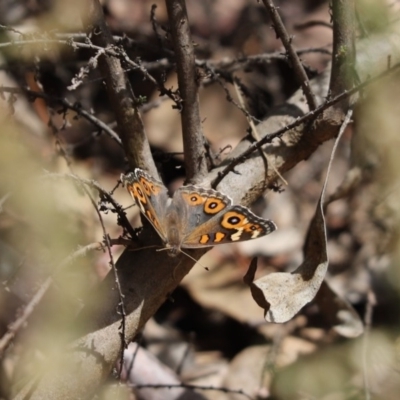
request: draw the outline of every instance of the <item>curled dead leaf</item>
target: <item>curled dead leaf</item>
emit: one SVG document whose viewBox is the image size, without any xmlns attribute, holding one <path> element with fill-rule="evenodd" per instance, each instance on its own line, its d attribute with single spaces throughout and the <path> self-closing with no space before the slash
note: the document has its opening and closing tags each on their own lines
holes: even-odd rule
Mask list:
<svg viewBox="0 0 400 400">
<path fill-rule="evenodd" d="M 325 191 L 334 155 L 339 141 L 353 113 L 349 112 L 344 121 L 334 145 L 331 155 L 325 180 L 315 213 L 310 223 L 303 251 L 304 261 L 296 270 L 290 273 L 284 272 L 272 273 L 254 281 L 257 264 L 255 258 L 251 263 L 244 280 L 250 287 L 252 295 L 257 304 L 265 310 L 266 321 L 282 323 L 289 320 L 317 295 L 324 280 L 328 265 L 327 244 L 326 231 L 323 206 Z M 353 309 L 343 300 L 339 303 L 331 291 L 327 290 L 328 286 L 323 284 L 323 294 L 319 298 L 325 301 L 330 300 L 330 304 L 336 303 L 338 307 L 334 307 L 329 311 L 335 313 L 335 328 L 339 333 L 353 337 L 359 335 L 362 331 L 362 323 Z"/>
</svg>

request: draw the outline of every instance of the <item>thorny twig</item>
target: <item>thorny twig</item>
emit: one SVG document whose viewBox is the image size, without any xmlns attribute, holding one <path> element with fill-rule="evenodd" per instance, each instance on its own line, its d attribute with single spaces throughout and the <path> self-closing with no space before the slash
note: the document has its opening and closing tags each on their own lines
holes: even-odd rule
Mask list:
<svg viewBox="0 0 400 400">
<path fill-rule="evenodd" d="M 180 109 L 180 98 L 178 94 L 170 89 L 166 89 L 163 84 L 147 71 L 157 69 L 168 69 L 173 67 L 173 62 L 167 58 L 163 58 L 156 61 L 147 62 L 138 60 L 134 61 L 129 58 L 122 46 L 128 38 L 117 36 L 112 37 L 117 41 L 118 45 L 104 47 L 98 46 L 92 43 L 87 35 L 83 34 L 55 34 L 56 39 L 47 36 L 50 34 L 44 33 L 39 37 L 33 39 L 27 35 L 20 33 L 23 38 L 9 42 L 0 43 L 0 48 L 5 47 L 10 47 L 25 46 L 41 44 L 54 44 L 70 46 L 74 49 L 90 49 L 96 52 L 95 56 L 91 57 L 87 65 L 81 68 L 77 76 L 73 78 L 70 89 L 76 89 L 80 84 L 89 71 L 97 66 L 97 59 L 103 54 L 120 58 L 127 66 L 124 71 L 140 71 L 146 79 L 157 87 L 161 95 L 167 95 Z M 235 59 L 224 59 L 220 61 L 206 60 L 195 59 L 196 66 L 203 68 L 207 63 L 210 68 L 212 65 L 217 73 L 221 70 L 228 72 L 234 72 L 235 70 L 247 68 L 252 65 L 256 65 L 262 63 L 267 63 L 274 59 L 287 60 L 286 56 L 280 52 L 261 54 L 249 56 L 242 56 Z M 296 50 L 297 55 L 315 52 L 331 55 L 330 51 L 323 48 L 308 48 Z M 85 44 L 73 39 L 85 39 Z M 95 79 L 105 79 L 101 77 Z"/>
<path fill-rule="evenodd" d="M 114 140 L 121 146 L 121 140 L 115 131 L 114 131 L 106 124 L 100 120 L 92 114 L 83 109 L 81 105 L 77 103 L 72 104 L 66 99 L 58 97 L 52 96 L 42 92 L 38 92 L 23 88 L 12 87 L 8 87 L 2 86 L 0 89 L 0 93 L 23 94 L 32 99 L 41 98 L 49 102 L 54 102 L 59 104 L 64 107 L 73 111 L 87 120 L 100 129 L 105 132 Z"/>
<path fill-rule="evenodd" d="M 129 233 L 130 237 L 134 240 L 136 237 L 136 231 L 131 225 L 127 218 L 122 206 L 104 189 L 96 181 L 84 179 L 72 173 L 71 174 L 53 173 L 49 173 L 44 177 L 58 179 L 60 178 L 65 179 L 69 179 L 75 181 L 93 188 L 98 191 L 100 195 L 106 199 L 113 207 L 118 216 L 120 222 L 122 227 Z"/>
<path fill-rule="evenodd" d="M 72 175 L 76 177 L 75 181 L 82 189 L 85 192 L 94 208 L 99 220 L 101 227 L 102 227 L 104 244 L 107 250 L 110 261 L 111 268 L 113 272 L 116 286 L 118 291 L 119 300 L 118 307 L 120 311 L 121 319 L 121 352 L 121 364 L 119 372 L 119 376 L 121 375 L 123 366 L 124 355 L 124 351 L 127 346 L 126 339 L 126 312 L 124 302 L 124 296 L 122 292 L 121 286 L 118 274 L 111 249 L 111 240 L 107 232 L 102 215 L 93 197 L 90 192 L 86 186 L 73 172 L 71 163 L 67 157 L 65 152 L 60 142 L 61 151 L 64 157 L 68 166 L 71 171 Z"/>
<path fill-rule="evenodd" d="M 126 339 L 126 324 L 125 320 L 126 316 L 126 312 L 124 302 L 124 296 L 121 287 L 118 274 L 116 267 L 111 249 L 111 241 L 109 236 L 106 230 L 104 222 L 101 213 L 96 204 L 91 194 L 87 188 L 82 182 L 80 185 L 87 195 L 95 210 L 98 216 L 103 232 L 103 237 L 110 261 L 111 268 L 114 274 L 115 284 L 117 288 L 119 296 L 119 307 L 121 318 L 121 364 L 119 372 L 119 377 L 122 373 L 123 363 L 124 351 L 127 346 Z"/>
<path fill-rule="evenodd" d="M 232 96 L 229 90 L 222 81 L 221 76 L 212 65 L 207 62 L 203 64 L 203 67 L 206 71 L 208 75 L 212 77 L 212 80 L 218 83 L 224 91 L 226 96 L 226 99 L 241 111 L 245 116 L 247 120 L 251 120 L 259 123 L 260 121 L 255 117 L 248 112 L 245 107 L 235 101 Z M 225 80 L 231 82 L 229 83 L 234 83 L 239 84 L 240 82 L 232 76 L 227 76 L 228 73 L 225 73 L 222 75 Z"/>
<path fill-rule="evenodd" d="M 354 94 L 359 92 L 366 87 L 375 82 L 390 75 L 400 68 L 400 63 L 398 63 L 389 70 L 387 70 L 375 77 L 369 79 L 349 90 L 345 90 L 340 94 L 321 105 L 314 110 L 309 112 L 301 117 L 296 118 L 295 121 L 276 131 L 263 137 L 260 141 L 250 144 L 248 148 L 240 155 L 232 159 L 228 165 L 219 173 L 217 177 L 212 183 L 212 187 L 216 187 L 229 172 L 232 172 L 237 165 L 245 161 L 250 154 L 259 149 L 264 145 L 272 142 L 273 139 L 281 137 L 282 135 L 300 125 L 314 118 L 330 107 L 345 99 L 350 97 Z"/>
<path fill-rule="evenodd" d="M 171 388 L 169 389 L 176 388 L 181 388 L 194 390 L 215 391 L 219 391 L 225 393 L 229 393 L 241 395 L 245 397 L 250 400 L 254 400 L 254 398 L 240 389 L 234 390 L 236 389 L 228 389 L 230 388 L 211 386 L 193 385 L 182 383 L 178 384 L 144 384 L 136 385 L 130 384 L 129 386 L 137 389 L 146 388 Z"/>
<path fill-rule="evenodd" d="M 268 11 L 271 18 L 273 22 L 273 26 L 277 35 L 281 40 L 285 48 L 294 72 L 299 84 L 300 84 L 307 101 L 310 110 L 314 110 L 317 106 L 314 94 L 312 92 L 309 81 L 307 75 L 299 58 L 291 43 L 291 39 L 292 40 L 288 34 L 279 14 L 272 0 L 263 0 L 263 2 Z"/>
</svg>

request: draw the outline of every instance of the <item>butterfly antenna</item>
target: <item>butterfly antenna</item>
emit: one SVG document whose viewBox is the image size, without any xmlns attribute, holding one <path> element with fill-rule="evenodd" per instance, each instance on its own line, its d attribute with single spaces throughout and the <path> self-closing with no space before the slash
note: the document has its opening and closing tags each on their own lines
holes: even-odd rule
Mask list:
<svg viewBox="0 0 400 400">
<path fill-rule="evenodd" d="M 179 250 L 180 252 L 192 260 L 196 263 L 197 263 L 206 270 L 209 271 L 209 268 L 205 266 L 193 257 L 187 253 L 180 249 Z"/>
<path fill-rule="evenodd" d="M 209 268 L 205 266 L 193 257 L 187 253 L 180 249 L 179 248 L 179 252 L 180 252 L 192 260 L 196 263 L 197 263 L 206 270 L 209 271 Z M 167 247 L 164 248 L 158 249 L 155 251 L 165 251 L 171 249 Z"/>
<path fill-rule="evenodd" d="M 152 246 L 148 246 L 136 248 L 129 248 L 129 251 L 137 251 L 153 248 L 158 246 L 156 245 L 150 245 Z M 163 250 L 162 248 L 161 250 Z M 157 251 L 159 251 L 158 249 Z"/>
<path fill-rule="evenodd" d="M 169 248 L 167 247 L 163 247 L 165 248 L 161 248 L 156 250 L 157 252 L 169 250 Z"/>
</svg>

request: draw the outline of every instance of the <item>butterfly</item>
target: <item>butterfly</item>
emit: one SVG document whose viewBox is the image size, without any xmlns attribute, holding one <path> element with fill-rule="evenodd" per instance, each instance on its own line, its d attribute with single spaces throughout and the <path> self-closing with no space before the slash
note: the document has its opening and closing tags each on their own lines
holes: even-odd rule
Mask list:
<svg viewBox="0 0 400 400">
<path fill-rule="evenodd" d="M 254 239 L 267 235 L 277 229 L 275 223 L 270 220 L 263 219 L 257 216 L 246 207 L 232 204 L 232 200 L 226 195 L 218 191 L 191 185 L 181 187 L 176 190 L 172 198 L 168 196 L 168 191 L 161 181 L 157 180 L 141 169 L 135 169 L 135 171 L 123 176 L 122 180 L 138 206 L 141 212 L 151 224 L 163 241 L 170 256 L 175 256 L 180 252 L 181 248 L 190 249 L 209 247 L 219 244 L 236 242 Z"/>
</svg>

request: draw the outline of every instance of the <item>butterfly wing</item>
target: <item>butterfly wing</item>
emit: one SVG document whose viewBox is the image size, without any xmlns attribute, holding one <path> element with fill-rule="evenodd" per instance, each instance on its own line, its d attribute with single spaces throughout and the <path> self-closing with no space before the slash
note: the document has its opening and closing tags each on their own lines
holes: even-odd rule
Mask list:
<svg viewBox="0 0 400 400">
<path fill-rule="evenodd" d="M 167 208 L 170 201 L 166 187 L 164 186 L 162 182 L 155 179 L 141 169 L 134 169 L 136 170 L 132 173 L 125 175 L 124 179 L 126 186 L 142 213 L 152 225 L 163 240 L 166 241 L 167 236 L 163 226 L 165 226 L 162 222 L 165 218 Z"/>
<path fill-rule="evenodd" d="M 210 198 L 203 202 L 203 208 L 204 214 L 210 211 L 210 206 L 215 202 L 218 204 L 211 207 L 211 211 L 215 211 L 215 213 L 208 213 L 207 217 L 203 216 L 198 218 L 198 225 L 192 221 L 191 225 L 195 227 L 183 238 L 181 247 L 186 248 L 192 248 L 207 247 L 225 243 L 230 243 L 254 239 L 267 235 L 277 229 L 275 223 L 269 220 L 266 220 L 257 216 L 245 207 L 238 205 L 231 206 L 231 200 L 226 196 L 218 192 L 213 191 L 218 195 Z M 229 202 L 224 202 L 223 199 L 229 199 Z M 220 202 L 216 201 L 221 198 Z M 202 210 L 199 210 L 200 215 Z"/>
<path fill-rule="evenodd" d="M 211 219 L 224 210 L 232 205 L 232 200 L 227 196 L 217 191 L 200 187 L 189 185 L 191 186 L 184 186 L 175 191 L 174 197 L 173 197 L 171 209 L 175 209 L 179 214 L 181 223 L 180 230 L 181 238 L 185 239 L 191 232 L 196 231 L 198 227 L 203 226 Z"/>
</svg>

